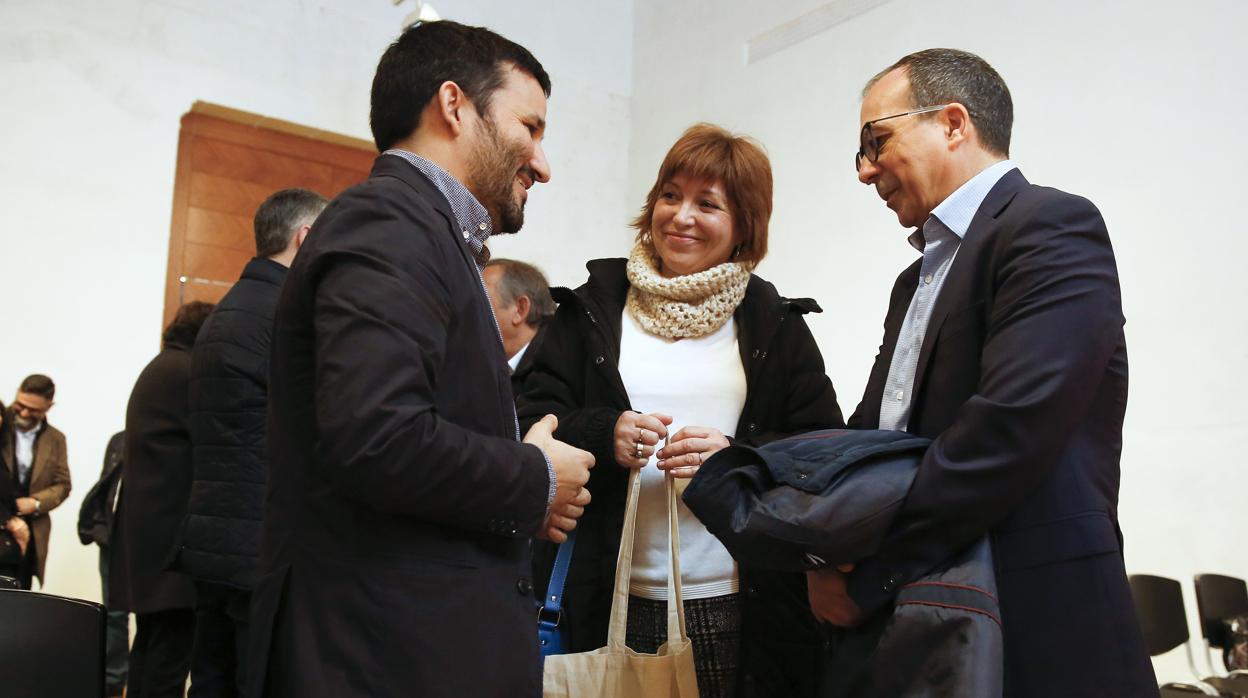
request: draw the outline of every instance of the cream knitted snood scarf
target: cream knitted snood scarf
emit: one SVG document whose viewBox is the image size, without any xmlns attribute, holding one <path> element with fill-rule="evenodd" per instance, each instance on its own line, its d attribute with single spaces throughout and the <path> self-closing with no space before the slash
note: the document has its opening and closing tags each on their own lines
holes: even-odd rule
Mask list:
<svg viewBox="0 0 1248 698">
<path fill-rule="evenodd" d="M 628 293 L 626 309 L 647 333 L 670 339 L 695 338 L 709 335 L 723 326 L 744 297 L 750 273 L 741 263 L 727 262 L 697 273 L 664 279 L 659 270 L 659 259 L 650 244 L 638 243 L 631 252 L 627 264 L 627 276 L 631 286 Z"/>
</svg>

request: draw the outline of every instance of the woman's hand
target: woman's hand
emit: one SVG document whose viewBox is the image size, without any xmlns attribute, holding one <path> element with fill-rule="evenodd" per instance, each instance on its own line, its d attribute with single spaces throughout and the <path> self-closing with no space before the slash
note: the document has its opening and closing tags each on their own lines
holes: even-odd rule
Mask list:
<svg viewBox="0 0 1248 698">
<path fill-rule="evenodd" d="M 719 430 L 707 427 L 689 426 L 681 429 L 671 438 L 666 446 L 658 451 L 658 467 L 671 473 L 673 477 L 684 478 L 692 478 L 705 460 L 718 451 L 730 445 L 726 436 Z"/>
<path fill-rule="evenodd" d="M 667 436 L 667 426 L 673 422 L 672 417 L 658 413 L 644 414 L 626 410 L 618 417 L 614 430 L 614 454 L 616 462 L 622 467 L 631 468 L 640 468 L 645 466 L 659 441 Z"/>
<path fill-rule="evenodd" d="M 18 517 L 12 517 L 5 525 L 5 529 L 12 535 L 19 546 L 20 552 L 25 556 L 30 538 L 30 531 L 28 526 L 24 520 Z"/>
</svg>

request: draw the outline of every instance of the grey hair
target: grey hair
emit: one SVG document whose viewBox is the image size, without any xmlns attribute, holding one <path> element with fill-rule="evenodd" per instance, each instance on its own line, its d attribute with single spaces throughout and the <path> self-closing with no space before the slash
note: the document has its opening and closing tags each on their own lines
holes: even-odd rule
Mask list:
<svg viewBox="0 0 1248 698">
<path fill-rule="evenodd" d="M 550 293 L 547 279 L 537 267 L 521 261 L 503 258 L 494 258 L 487 263 L 486 267 L 498 267 L 503 271 L 496 286 L 502 305 L 512 305 L 519 297 L 524 296 L 530 298 L 530 308 L 524 323 L 537 329 L 555 316 L 556 306 Z"/>
<path fill-rule="evenodd" d="M 311 224 L 326 206 L 328 202 L 325 197 L 313 191 L 297 188 L 291 188 L 278 191 L 269 196 L 257 209 L 254 219 L 254 230 L 257 256 L 266 258 L 278 255 L 286 250 L 295 232 L 302 226 Z"/>
</svg>

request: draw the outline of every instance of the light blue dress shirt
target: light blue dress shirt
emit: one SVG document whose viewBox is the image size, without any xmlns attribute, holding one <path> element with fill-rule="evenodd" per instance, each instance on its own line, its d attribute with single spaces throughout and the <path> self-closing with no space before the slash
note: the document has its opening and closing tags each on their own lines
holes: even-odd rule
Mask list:
<svg viewBox="0 0 1248 698">
<path fill-rule="evenodd" d="M 879 428 L 887 430 L 906 430 L 909 422 L 918 359 L 933 309 L 947 275 L 972 220 L 989 192 L 1004 175 L 1016 167 L 1009 159 L 993 164 L 969 180 L 951 194 L 934 209 L 923 226 L 909 237 L 909 243 L 923 254 L 917 287 L 899 333 L 881 401 Z"/>
</svg>

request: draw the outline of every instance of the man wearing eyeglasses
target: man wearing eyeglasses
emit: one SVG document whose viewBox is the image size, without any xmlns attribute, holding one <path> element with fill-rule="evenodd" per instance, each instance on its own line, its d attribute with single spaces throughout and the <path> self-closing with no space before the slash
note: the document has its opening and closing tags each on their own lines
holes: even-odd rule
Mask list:
<svg viewBox="0 0 1248 698">
<path fill-rule="evenodd" d="M 855 164 L 860 182 L 873 187 L 904 228 L 915 228 L 908 241 L 922 255 L 897 278 L 885 322 L 884 338 L 862 401 L 849 423 L 853 427 L 903 430 L 934 439 L 918 470 L 912 489 L 875 556 L 809 573 L 811 608 L 820 619 L 840 628 L 832 672 L 841 695 L 871 695 L 868 657 L 901 589 L 985 537 L 992 542 L 1005 652 L 1006 696 L 1156 696 L 1157 688 L 1126 584 L 1117 511 L 1122 424 L 1127 398 L 1127 359 L 1115 259 L 1104 222 L 1095 206 L 1081 197 L 1030 184 L 1008 157 L 1013 111 L 1009 90 L 993 68 L 977 56 L 958 50 L 931 49 L 906 56 L 867 82 L 861 109 L 862 128 Z M 921 674 L 928 668 L 893 669 Z"/>
<path fill-rule="evenodd" d="M 48 376 L 33 374 L 23 380 L 5 418 L 12 421 L 11 438 L 6 438 L 0 446 L 0 459 L 6 464 L 15 484 L 17 514 L 28 523 L 31 533 L 31 544 L 27 546 L 26 557 L 19 576 L 22 588 L 31 589 L 34 576 L 43 584 L 51 526 L 48 514 L 65 500 L 71 490 L 71 478 L 67 460 L 66 440 L 61 432 L 47 423 L 46 416 L 53 404 L 55 385 Z"/>
</svg>

